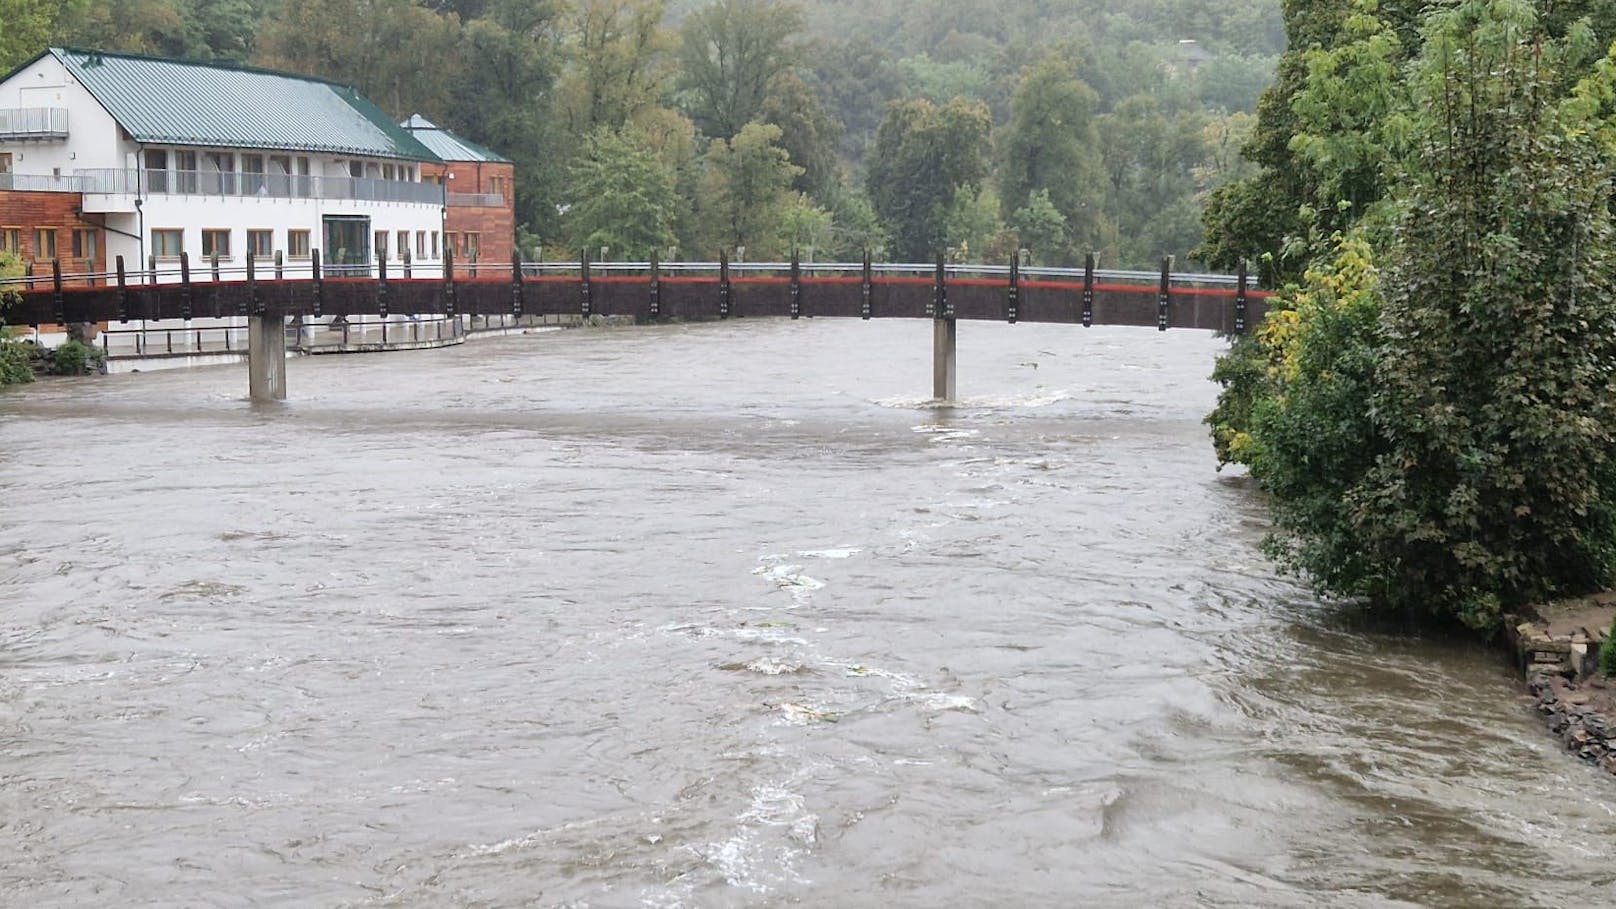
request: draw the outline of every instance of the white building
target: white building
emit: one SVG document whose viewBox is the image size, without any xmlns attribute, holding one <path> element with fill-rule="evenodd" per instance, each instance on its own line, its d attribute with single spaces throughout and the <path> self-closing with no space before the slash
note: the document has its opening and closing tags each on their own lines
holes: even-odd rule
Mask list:
<svg viewBox="0 0 1616 909">
<path fill-rule="evenodd" d="M 416 276 L 438 276 L 443 248 L 445 197 L 441 181 L 423 179 L 423 165 L 439 165 L 439 157 L 353 89 L 326 81 L 226 64 L 184 62 L 133 55 L 51 48 L 0 80 L 0 249 L 37 263 L 60 257 L 67 272 L 76 264 L 105 272 L 121 254 L 131 275 L 151 261 L 171 276 L 182 250 L 189 254 L 194 272 L 204 272 L 216 255 L 222 267 L 238 274 L 252 255 L 262 271 L 280 254 L 290 272 L 305 269 L 314 249 L 329 267 L 373 271 L 378 257 L 397 275 L 407 255 Z"/>
</svg>

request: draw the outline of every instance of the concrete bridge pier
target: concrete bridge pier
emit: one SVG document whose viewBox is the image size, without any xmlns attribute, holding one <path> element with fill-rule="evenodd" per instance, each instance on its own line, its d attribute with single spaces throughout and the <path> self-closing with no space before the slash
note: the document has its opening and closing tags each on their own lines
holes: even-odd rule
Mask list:
<svg viewBox="0 0 1616 909">
<path fill-rule="evenodd" d="M 953 318 L 939 318 L 933 320 L 934 330 L 934 347 L 933 398 L 952 403 L 956 398 L 957 352 L 957 320 Z"/>
<path fill-rule="evenodd" d="M 287 398 L 286 379 L 286 358 L 285 317 L 259 315 L 249 317 L 248 345 L 249 396 L 251 401 L 278 401 Z"/>
</svg>

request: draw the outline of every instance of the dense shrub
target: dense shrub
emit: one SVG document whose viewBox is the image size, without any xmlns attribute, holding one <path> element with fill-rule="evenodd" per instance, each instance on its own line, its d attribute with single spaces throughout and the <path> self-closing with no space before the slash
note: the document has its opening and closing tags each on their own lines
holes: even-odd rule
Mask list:
<svg viewBox="0 0 1616 909">
<path fill-rule="evenodd" d="M 1272 497 L 1276 529 L 1269 548 L 1283 563 L 1309 575 L 1321 590 L 1401 612 L 1425 611 L 1491 629 L 1506 608 L 1599 588 L 1616 576 L 1616 228 L 1611 216 L 1615 150 L 1616 56 L 1591 67 L 1586 32 L 1573 28 L 1561 39 L 1545 33 L 1533 5 L 1464 1 L 1430 9 L 1401 127 L 1408 152 L 1397 159 L 1390 230 L 1371 247 L 1360 238 L 1337 238 L 1335 249 L 1272 316 L 1238 360 L 1221 367 L 1227 390 L 1212 421 L 1222 457 L 1245 461 Z"/>
<path fill-rule="evenodd" d="M 104 355 L 101 350 L 93 346 L 74 340 L 70 340 L 52 350 L 49 359 L 50 372 L 57 375 L 84 375 L 100 368 L 104 361 Z"/>
</svg>

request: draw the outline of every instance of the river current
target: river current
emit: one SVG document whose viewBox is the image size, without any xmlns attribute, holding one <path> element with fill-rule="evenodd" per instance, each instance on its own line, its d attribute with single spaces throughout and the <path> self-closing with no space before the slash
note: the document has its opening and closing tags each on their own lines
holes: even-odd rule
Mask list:
<svg viewBox="0 0 1616 909">
<path fill-rule="evenodd" d="M 250 406 L 243 370 L 230 367 L 35 384 L 0 397 L 0 906 L 730 907 L 735 906 L 1526 906 L 1616 903 L 1616 784 L 1562 753 L 1521 702 L 1518 679 L 1491 648 L 1378 631 L 1278 575 L 1260 554 L 1263 506 L 1247 480 L 1217 470 L 1201 420 L 1217 393 L 1206 377 L 1222 342 L 1200 332 L 961 323 L 958 408 L 928 404 L 930 326 L 922 322 L 766 321 L 532 334 L 433 351 L 293 360 L 286 405 Z"/>
</svg>

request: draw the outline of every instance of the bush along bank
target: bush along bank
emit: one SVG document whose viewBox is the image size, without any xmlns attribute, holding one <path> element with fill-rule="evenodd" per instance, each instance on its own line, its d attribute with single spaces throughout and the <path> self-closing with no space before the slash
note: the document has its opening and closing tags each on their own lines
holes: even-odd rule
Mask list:
<svg viewBox="0 0 1616 909">
<path fill-rule="evenodd" d="M 1529 619 L 1513 619 L 1506 628 L 1506 637 L 1524 672 L 1534 709 L 1569 752 L 1616 775 L 1616 635 L 1616 593 L 1604 593 L 1548 605 Z"/>
<path fill-rule="evenodd" d="M 32 382 L 38 376 L 84 376 L 104 372 L 105 356 L 101 348 L 76 340 L 70 340 L 54 348 L 45 348 L 26 341 L 0 340 L 0 386 Z"/>
</svg>

